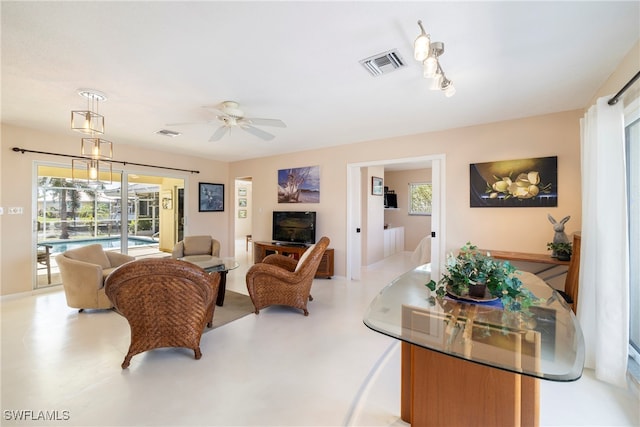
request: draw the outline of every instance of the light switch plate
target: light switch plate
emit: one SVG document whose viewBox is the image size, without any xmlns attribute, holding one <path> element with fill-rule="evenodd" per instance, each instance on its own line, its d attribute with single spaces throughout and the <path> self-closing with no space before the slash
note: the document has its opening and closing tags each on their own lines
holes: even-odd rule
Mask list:
<svg viewBox="0 0 640 427">
<path fill-rule="evenodd" d="M 8 214 L 22 214 L 23 212 L 23 208 L 21 207 L 9 207 L 8 210 Z"/>
</svg>

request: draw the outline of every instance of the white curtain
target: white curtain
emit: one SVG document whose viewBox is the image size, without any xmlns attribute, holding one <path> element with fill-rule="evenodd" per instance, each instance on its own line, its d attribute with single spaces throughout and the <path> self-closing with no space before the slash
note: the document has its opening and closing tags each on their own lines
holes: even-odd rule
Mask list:
<svg viewBox="0 0 640 427">
<path fill-rule="evenodd" d="M 597 379 L 626 388 L 629 332 L 629 288 L 627 204 L 623 106 L 621 102 L 613 106 L 607 104 L 608 97 L 602 97 L 588 110 L 581 122 L 582 208 L 582 235 L 579 294 L 578 299 L 578 318 L 584 334 L 586 350 L 586 367 L 595 369 Z"/>
</svg>

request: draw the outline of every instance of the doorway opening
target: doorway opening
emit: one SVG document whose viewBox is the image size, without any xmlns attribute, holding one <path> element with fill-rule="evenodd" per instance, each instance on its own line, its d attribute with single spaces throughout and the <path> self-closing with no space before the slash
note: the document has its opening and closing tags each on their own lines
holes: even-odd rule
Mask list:
<svg viewBox="0 0 640 427">
<path fill-rule="evenodd" d="M 445 225 L 445 199 L 444 195 L 445 183 L 445 156 L 441 154 L 428 156 L 396 159 L 347 164 L 347 248 L 346 273 L 348 278 L 352 280 L 359 280 L 363 256 L 363 244 L 367 243 L 363 236 L 366 230 L 368 213 L 368 204 L 364 202 L 369 196 L 367 177 L 367 168 L 374 168 L 378 173 L 382 169 L 383 174 L 385 168 L 394 169 L 412 169 L 431 168 L 432 198 L 431 230 L 423 230 L 424 235 L 431 234 L 431 259 L 432 277 L 439 277 L 439 268 L 440 260 L 444 259 Z M 384 232 L 381 226 L 380 235 Z"/>
<path fill-rule="evenodd" d="M 235 194 L 234 229 L 235 255 L 236 259 L 242 259 L 246 257 L 246 261 L 250 264 L 253 253 L 252 220 L 252 177 L 240 177 L 235 179 L 234 194 Z"/>
</svg>

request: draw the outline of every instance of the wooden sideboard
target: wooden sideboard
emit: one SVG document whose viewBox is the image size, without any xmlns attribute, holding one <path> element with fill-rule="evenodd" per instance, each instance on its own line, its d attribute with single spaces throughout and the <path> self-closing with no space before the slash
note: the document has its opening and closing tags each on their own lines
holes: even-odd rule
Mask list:
<svg viewBox="0 0 640 427">
<path fill-rule="evenodd" d="M 482 252 L 489 252 L 493 258 L 514 261 L 530 262 L 557 265 L 569 265 L 569 261 L 562 261 L 552 257 L 547 254 L 538 254 L 508 251 L 504 251 L 485 249 L 481 249 Z"/>
<path fill-rule="evenodd" d="M 259 263 L 268 255 L 276 253 L 287 256 L 291 256 L 295 259 L 299 259 L 302 254 L 306 251 L 307 247 L 305 246 L 288 246 L 285 244 L 276 244 L 272 242 L 261 242 L 254 242 L 254 263 Z M 331 278 L 334 274 L 334 250 L 331 248 L 327 248 L 324 253 L 315 276 L 317 278 Z"/>
</svg>

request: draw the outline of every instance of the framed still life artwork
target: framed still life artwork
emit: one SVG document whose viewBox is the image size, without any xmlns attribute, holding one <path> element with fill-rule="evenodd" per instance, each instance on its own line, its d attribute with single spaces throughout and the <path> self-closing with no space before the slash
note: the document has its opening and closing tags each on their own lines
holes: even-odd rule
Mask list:
<svg viewBox="0 0 640 427">
<path fill-rule="evenodd" d="M 199 212 L 219 212 L 224 211 L 224 184 L 203 183 L 199 183 Z"/>
<path fill-rule="evenodd" d="M 558 203 L 558 183 L 557 156 L 551 157 L 533 158 L 470 164 L 470 207 L 556 207 Z"/>
</svg>

